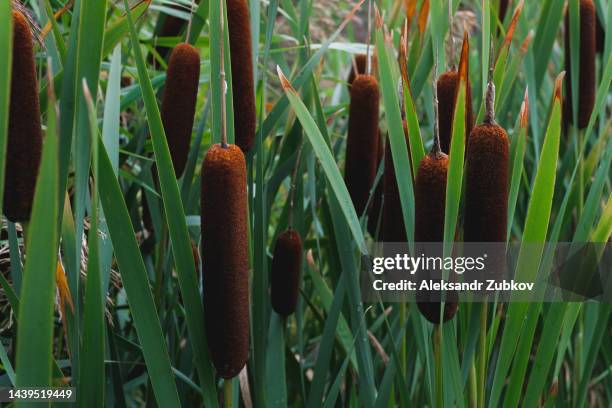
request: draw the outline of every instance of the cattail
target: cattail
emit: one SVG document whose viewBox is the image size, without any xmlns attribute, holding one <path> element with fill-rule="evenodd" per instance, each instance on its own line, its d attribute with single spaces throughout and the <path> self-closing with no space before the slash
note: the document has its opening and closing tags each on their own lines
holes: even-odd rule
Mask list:
<svg viewBox="0 0 612 408">
<path fill-rule="evenodd" d="M 445 207 L 446 185 L 449 161 L 448 156 L 443 153 L 431 152 L 423 158 L 419 166 L 415 183 L 415 242 L 430 242 L 441 243 L 444 239 L 444 229 Z M 430 322 L 436 324 L 440 322 L 440 307 L 441 303 L 438 299 L 439 294 L 431 293 L 417 293 L 417 306 L 422 315 Z M 448 321 L 456 314 L 458 307 L 458 296 L 455 291 L 446 292 L 442 323 Z"/>
<path fill-rule="evenodd" d="M 375 238 L 381 216 L 381 212 L 383 204 L 384 178 L 384 172 L 382 177 L 379 181 L 373 193 L 370 203 L 368 213 L 368 230 L 371 236 Z M 381 163 L 384 159 L 384 147 L 380 129 L 379 127 L 377 135 L 377 161 L 375 173 L 375 177 Z"/>
<path fill-rule="evenodd" d="M 579 31 L 580 39 L 579 62 L 579 76 L 578 80 L 579 92 L 577 100 L 578 106 L 577 127 L 581 129 L 585 128 L 588 124 L 594 106 L 595 98 L 595 64 L 596 42 L 596 22 L 595 7 L 592 0 L 580 0 L 580 27 Z M 565 17 L 565 58 L 566 74 L 569 79 L 566 83 L 566 123 L 573 123 L 573 107 L 571 83 L 571 62 L 570 39 L 570 19 L 568 10 Z"/>
<path fill-rule="evenodd" d="M 443 243 L 444 239 L 444 232 L 447 176 L 449 163 L 449 158 L 441 149 L 438 122 L 434 122 L 434 144 L 431 152 L 422 159 L 418 169 L 415 181 L 415 242 Z M 433 300 L 426 294 L 417 293 L 417 305 L 424 318 L 435 324 L 440 323 L 440 301 Z M 454 316 L 458 308 L 457 292 L 447 292 L 445 302 L 442 321 L 446 322 Z M 434 85 L 434 105 L 435 121 L 439 116 L 437 88 Z"/>
<path fill-rule="evenodd" d="M 295 312 L 298 298 L 301 267 L 302 261 L 302 241 L 299 233 L 293 229 L 290 228 L 278 235 L 275 246 L 271 269 L 271 301 L 273 309 L 281 316 L 288 316 Z"/>
<path fill-rule="evenodd" d="M 508 187 L 509 155 L 509 143 L 506 131 L 497 124 L 485 122 L 472 130 L 467 158 L 466 175 L 466 196 L 464 230 L 464 241 L 469 242 L 505 242 L 507 225 Z"/>
<path fill-rule="evenodd" d="M 442 152 L 439 153 L 431 152 L 423 158 L 419 166 L 415 183 L 415 242 L 443 242 L 444 236 L 445 201 L 447 176 L 449 160 L 447 155 Z"/>
<path fill-rule="evenodd" d="M 485 101 L 486 109 L 484 123 L 475 127 L 470 134 L 470 141 L 468 148 L 466 167 L 466 180 L 464 238 L 466 242 L 506 242 L 508 203 L 509 143 L 506 131 L 496 123 L 494 110 L 495 98 L 495 87 L 493 83 L 493 64 L 491 63 L 489 71 L 489 79 Z M 504 271 L 505 261 L 502 253 L 496 252 L 489 258 L 488 272 L 493 274 L 495 279 L 501 277 Z"/>
<path fill-rule="evenodd" d="M 397 182 L 390 143 L 387 142 L 384 159 L 385 161 L 385 168 L 383 177 L 384 185 L 383 227 L 383 239 L 387 242 L 405 242 L 407 238 L 404 222 L 399 190 Z M 410 158 L 410 147 L 408 137 L 407 122 L 403 120 L 404 134 L 408 148 L 408 154 Z M 410 172 L 412 178 L 412 165 L 409 169 L 405 169 L 406 172 Z"/>
<path fill-rule="evenodd" d="M 254 141 L 256 117 L 253 72 L 251 37 L 248 2 L 244 0 L 227 0 L 227 13 L 231 61 L 234 118 L 235 142 L 245 153 L 251 150 Z"/>
<path fill-rule="evenodd" d="M 169 147 L 175 173 L 177 177 L 181 176 L 187 161 L 196 107 L 200 70 L 200 59 L 198 50 L 189 44 L 183 43 L 176 46 L 170 57 L 165 88 L 161 108 L 161 116 Z"/>
<path fill-rule="evenodd" d="M 437 90 L 440 107 L 439 114 L 439 121 L 440 141 L 442 152 L 449 154 L 452 135 L 452 128 L 458 88 L 458 73 L 455 69 L 442 73 L 437 82 Z M 473 126 L 473 117 L 471 97 L 471 86 L 468 80 L 466 91 L 466 108 L 465 112 L 466 140 Z"/>
<path fill-rule="evenodd" d="M 201 198 L 202 274 L 206 331 L 211 357 L 219 376 L 226 379 L 235 377 L 243 368 L 248 358 L 249 332 L 249 289 L 247 233 L 247 192 L 245 159 L 241 150 L 235 145 L 225 145 L 218 144 L 212 146 L 206 155 L 202 171 Z"/>
<path fill-rule="evenodd" d="M 42 151 L 42 137 L 38 88 L 33 46 L 33 38 L 28 21 L 20 11 L 13 11 L 13 54 L 7 148 L 6 157 L 6 174 L 3 209 L 6 217 L 13 222 L 24 222 L 29 220 L 32 207 L 37 176 L 39 169 Z"/>
<path fill-rule="evenodd" d="M 362 214 L 368 201 L 369 193 L 375 177 L 377 160 L 377 141 L 379 106 L 379 91 L 377 79 L 370 75 L 359 75 L 355 78 L 350 91 L 351 95 L 346 153 L 345 176 L 345 181 L 356 211 L 358 215 Z"/>
</svg>

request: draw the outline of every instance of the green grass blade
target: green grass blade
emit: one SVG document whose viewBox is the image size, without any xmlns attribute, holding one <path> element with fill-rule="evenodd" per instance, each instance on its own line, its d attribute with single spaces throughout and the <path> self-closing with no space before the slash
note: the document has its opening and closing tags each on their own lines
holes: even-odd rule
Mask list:
<svg viewBox="0 0 612 408">
<path fill-rule="evenodd" d="M 2 367 L 9 379 L 11 385 L 14 386 L 16 382 L 15 372 L 14 371 L 12 365 L 5 348 L 1 342 L 0 345 L 0 362 L 2 363 Z"/>
<path fill-rule="evenodd" d="M 55 99 L 50 97 L 47 112 L 47 131 L 44 143 L 43 154 L 36 186 L 32 213 L 27 240 L 27 252 L 36 256 L 29 256 L 26 263 L 21 292 L 20 321 L 17 340 L 17 387 L 43 387 L 51 385 L 53 334 L 53 316 L 55 301 L 55 276 L 57 264 L 58 243 L 59 237 L 57 219 L 59 211 L 58 206 L 58 141 L 56 133 Z M 36 403 L 24 402 L 16 406 L 21 407 L 36 406 Z"/>
<path fill-rule="evenodd" d="M 203 389 L 208 390 L 205 394 L 207 407 L 217 405 L 216 390 L 204 329 L 204 318 L 202 302 L 198 289 L 198 285 L 183 205 L 180 197 L 180 193 L 173 167 L 165 133 L 156 99 L 146 67 L 131 15 L 128 11 L 128 17 L 132 47 L 136 60 L 139 78 L 146 110 L 157 166 L 165 213 L 167 218 L 170 237 L 175 265 L 186 311 L 186 318 L 192 347 L 195 355 L 196 365 Z"/>
<path fill-rule="evenodd" d="M 110 158 L 115 174 L 118 174 L 119 158 L 120 111 L 120 99 L 121 77 L 121 45 L 118 45 L 113 52 L 111 59 L 111 64 L 105 99 L 102 132 L 103 141 Z M 110 240 L 104 239 L 100 241 L 100 248 L 101 266 L 103 279 L 102 288 L 107 288 L 109 282 L 112 258 L 112 246 Z M 103 236 L 108 236 L 108 228 L 102 211 L 99 228 Z"/>
<path fill-rule="evenodd" d="M 408 149 L 404 132 L 398 98 L 390 60 L 388 56 L 382 25 L 376 28 L 376 47 L 378 55 L 378 64 L 380 84 L 389 133 L 389 139 L 398 188 L 407 238 L 407 242 L 414 242 L 414 195 L 410 162 L 408 158 Z"/>
<path fill-rule="evenodd" d="M 337 323 L 341 315 L 341 308 L 344 300 L 346 289 L 345 279 L 347 275 L 342 275 L 337 285 L 335 293 L 325 321 L 317 359 L 314 369 L 313 379 L 308 396 L 306 407 L 311 408 L 316 408 L 320 406 L 323 401 L 324 390 L 329 371 L 329 365 L 333 350 L 335 336 L 337 336 L 336 329 Z"/>
<path fill-rule="evenodd" d="M 159 321 L 144 264 L 119 183 L 113 171 L 112 165 L 104 147 L 101 143 L 98 150 L 99 160 L 99 178 L 97 182 L 100 195 L 100 199 L 105 214 L 119 269 L 130 307 L 132 317 L 140 343 L 158 406 L 180 406 L 179 398 L 163 333 Z"/>
<path fill-rule="evenodd" d="M 516 208 L 521 179 L 522 178 L 527 139 L 528 123 L 528 114 L 529 110 L 528 103 L 528 95 L 526 91 L 525 97 L 517 123 L 515 130 L 511 148 L 511 174 L 509 182 L 510 183 L 508 205 L 507 239 L 509 240 L 511 234 Z"/>
<path fill-rule="evenodd" d="M 105 299 L 100 268 L 100 245 L 98 233 L 98 193 L 96 184 L 92 189 L 91 223 L 88 238 L 89 249 L 88 254 L 87 279 L 84 306 L 83 327 L 78 387 L 77 401 L 80 406 L 87 405 L 93 407 L 103 407 L 105 399 L 104 390 L 105 377 L 104 360 L 105 353 L 104 338 Z M 97 168 L 97 148 L 98 134 L 97 119 L 94 104 L 88 89 L 85 87 L 85 97 L 88 109 L 90 122 L 90 136 L 92 143 L 92 170 L 95 179 L 99 179 Z M 86 87 L 86 83 L 83 79 L 83 86 Z"/>
<path fill-rule="evenodd" d="M 460 80 L 457 94 L 452 131 L 446 190 L 445 219 L 444 230 L 444 242 L 448 244 L 454 242 L 456 227 L 458 219 L 463 179 L 465 150 L 465 105 L 466 85 L 464 80 Z M 450 253 L 451 248 L 446 248 L 445 244 L 445 253 Z"/>
<path fill-rule="evenodd" d="M 74 209 L 76 233 L 75 250 L 76 256 L 68 277 L 71 294 L 76 299 L 80 298 L 80 272 L 82 238 L 84 231 L 84 221 L 88 198 L 88 183 L 89 177 L 91 142 L 88 137 L 78 137 L 89 133 L 89 121 L 87 107 L 83 92 L 82 79 L 86 80 L 94 101 L 96 100 L 99 80 L 107 5 L 107 0 L 100 0 L 95 2 L 83 1 L 80 8 L 77 56 L 75 75 L 76 86 L 75 125 L 72 134 L 77 135 L 74 139 L 74 152 L 73 156 L 75 169 L 74 186 Z M 71 358 L 73 366 L 73 374 L 78 378 L 79 359 L 80 355 L 78 343 L 81 314 L 79 301 L 74 303 L 74 312 L 76 323 L 70 331 L 70 341 L 72 348 Z M 59 185 L 63 192 L 64 185 Z"/>
<path fill-rule="evenodd" d="M 522 240 L 523 244 L 530 244 L 543 243 L 546 239 L 553 198 L 560 141 L 561 125 L 561 98 L 560 93 L 563 73 L 557 79 L 551 114 L 536 174 L 528 209 Z M 521 329 L 525 323 L 525 316 L 530 304 L 520 302 L 512 302 L 509 306 L 508 315 L 502 337 L 499 356 L 495 371 L 489 404 L 497 407 L 500 397 L 505 377 L 510 367 Z M 538 251 L 532 247 L 526 252 L 521 249 L 517 263 L 515 281 L 531 281 L 538 270 L 540 264 L 543 247 Z M 529 316 L 529 319 L 536 319 L 538 316 Z"/>
</svg>

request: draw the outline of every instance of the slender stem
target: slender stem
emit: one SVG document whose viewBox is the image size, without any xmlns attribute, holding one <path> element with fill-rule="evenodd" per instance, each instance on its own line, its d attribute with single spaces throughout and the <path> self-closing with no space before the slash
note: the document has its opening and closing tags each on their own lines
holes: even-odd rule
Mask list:
<svg viewBox="0 0 612 408">
<path fill-rule="evenodd" d="M 476 369 L 474 361 L 473 360 L 470 366 L 469 377 L 469 407 L 476 408 L 478 403 L 478 391 Z"/>
<path fill-rule="evenodd" d="M 441 363 L 441 338 L 442 324 L 435 325 L 434 334 L 434 357 L 435 363 L 436 385 L 435 389 L 436 397 L 436 407 L 441 408 L 444 406 L 443 389 L 443 379 Z"/>
<path fill-rule="evenodd" d="M 225 27 L 224 26 L 225 19 L 224 10 L 224 0 L 220 0 L 220 48 L 220 70 L 221 92 L 221 109 L 222 113 L 221 134 L 221 146 L 226 149 L 228 145 L 227 138 L 227 134 L 226 123 L 227 119 L 226 104 L 226 97 L 227 89 L 225 69 L 224 58 L 224 41 L 225 37 L 224 32 Z"/>
<path fill-rule="evenodd" d="M 296 162 L 293 171 L 291 180 L 290 195 L 290 201 L 289 218 L 288 223 L 290 230 L 293 226 L 294 201 L 296 185 L 296 181 L 298 170 L 300 165 L 302 149 L 303 149 L 303 144 L 301 144 L 297 153 Z"/>
<path fill-rule="evenodd" d="M 452 0 L 449 0 L 448 5 L 448 12 L 449 34 L 448 41 L 446 45 L 446 50 L 447 64 L 450 70 L 455 70 L 454 57 L 454 52 L 455 54 L 454 45 L 454 33 L 453 29 L 454 27 L 453 23 L 452 6 Z"/>
<path fill-rule="evenodd" d="M 479 339 L 479 350 L 480 354 L 479 358 L 478 387 L 478 408 L 485 408 L 485 384 L 487 360 L 488 353 L 487 352 L 487 323 L 488 305 L 485 300 L 482 304 Z"/>
<path fill-rule="evenodd" d="M 437 88 L 437 68 L 438 62 L 436 57 L 434 64 L 432 87 L 433 87 L 433 94 L 434 116 L 434 135 L 433 142 L 432 153 L 437 156 L 441 153 L 440 139 L 439 132 L 439 108 Z"/>
<path fill-rule="evenodd" d="M 370 54 L 371 42 L 371 15 L 372 1 L 370 0 L 368 2 L 368 8 L 367 29 L 367 33 L 366 60 L 366 64 L 367 68 L 366 71 L 368 75 L 371 75 L 371 58 Z"/>
<path fill-rule="evenodd" d="M 494 125 L 496 124 L 495 117 L 495 93 L 496 91 L 493 79 L 494 68 L 493 57 L 494 54 L 493 49 L 493 40 L 491 40 L 491 46 L 489 58 L 489 68 L 487 89 L 485 101 L 485 114 L 484 123 Z"/>
<path fill-rule="evenodd" d="M 225 379 L 224 382 L 224 408 L 232 408 L 233 406 L 233 387 L 232 380 L 230 379 Z"/>
</svg>

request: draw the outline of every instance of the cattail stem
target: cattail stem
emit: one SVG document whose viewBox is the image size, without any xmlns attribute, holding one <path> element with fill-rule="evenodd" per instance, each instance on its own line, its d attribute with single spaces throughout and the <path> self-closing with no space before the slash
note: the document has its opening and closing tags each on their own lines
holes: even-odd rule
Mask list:
<svg viewBox="0 0 612 408">
<path fill-rule="evenodd" d="M 487 87 L 487 91 L 485 101 L 485 114 L 484 123 L 494 125 L 496 124 L 495 117 L 495 99 L 496 97 L 495 93 L 496 91 L 493 79 L 494 66 L 493 61 L 493 41 L 492 38 L 490 42 L 491 46 L 490 53 L 488 82 Z"/>
<path fill-rule="evenodd" d="M 233 406 L 233 387 L 232 380 L 230 379 L 225 379 L 224 382 L 224 408 L 232 408 Z"/>
<path fill-rule="evenodd" d="M 449 70 L 455 70 L 456 68 L 454 62 L 454 52 L 455 54 L 454 45 L 454 30 L 452 10 L 452 1 L 448 1 L 448 17 L 449 31 L 449 35 L 446 48 L 447 60 L 447 65 L 449 68 Z"/>
<path fill-rule="evenodd" d="M 295 166 L 293 170 L 291 178 L 290 195 L 290 201 L 289 216 L 288 223 L 289 229 L 293 229 L 294 200 L 295 193 L 296 187 L 296 183 L 297 175 L 301 160 L 301 155 L 303 148 L 303 144 L 300 144 L 297 154 Z"/>
<path fill-rule="evenodd" d="M 221 145 L 224 149 L 228 147 L 227 136 L 227 128 L 226 123 L 227 119 L 226 98 L 227 90 L 224 55 L 224 23 L 225 19 L 224 14 L 224 0 L 220 0 L 220 49 L 220 71 L 221 93 L 221 111 L 222 115 L 221 128 Z"/>
<path fill-rule="evenodd" d="M 487 349 L 487 320 L 488 304 L 484 302 L 482 304 L 479 339 L 479 348 L 480 352 L 478 380 L 477 388 L 478 386 L 477 400 L 478 408 L 485 408 L 485 391 L 487 356 L 488 356 Z"/>
<path fill-rule="evenodd" d="M 436 82 L 437 68 L 438 63 L 436 58 L 434 65 L 433 97 L 434 111 L 434 127 L 433 144 L 432 151 L 435 155 L 439 155 L 441 152 L 440 138 L 439 131 L 439 108 L 437 88 Z"/>
<path fill-rule="evenodd" d="M 366 69 L 367 75 L 371 75 L 371 57 L 370 53 L 371 43 L 371 17 L 372 1 L 370 0 L 368 2 L 368 12 L 367 31 L 367 35 L 366 58 Z"/>
<path fill-rule="evenodd" d="M 444 399 L 443 397 L 444 393 L 443 384 L 442 361 L 442 357 L 441 355 L 442 351 L 441 347 L 442 339 L 442 330 L 441 325 L 437 325 L 434 330 L 434 350 L 435 372 L 435 379 L 436 401 L 436 407 L 444 407 Z"/>
</svg>

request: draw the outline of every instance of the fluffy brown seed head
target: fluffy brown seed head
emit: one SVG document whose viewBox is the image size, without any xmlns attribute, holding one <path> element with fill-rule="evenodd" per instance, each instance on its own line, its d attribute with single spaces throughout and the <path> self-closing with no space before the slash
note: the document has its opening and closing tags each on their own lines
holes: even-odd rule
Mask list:
<svg viewBox="0 0 612 408">
<path fill-rule="evenodd" d="M 444 242 L 444 227 L 445 207 L 446 185 L 449 161 L 448 156 L 443 153 L 438 154 L 431 152 L 423 158 L 420 164 L 415 182 L 415 242 Z M 440 323 L 440 300 L 441 294 L 436 292 L 417 292 L 417 306 L 422 315 L 430 322 L 436 324 Z M 455 291 L 445 292 L 445 302 L 442 323 L 450 320 L 456 313 L 458 309 L 458 296 Z"/>
<path fill-rule="evenodd" d="M 447 154 L 450 152 L 450 146 L 452 134 L 452 128 L 458 89 L 458 71 L 447 71 L 438 77 L 437 85 L 437 89 L 439 104 L 439 127 L 440 143 L 442 151 Z M 466 103 L 467 101 L 465 116 L 466 136 L 466 140 L 473 126 L 473 115 L 471 97 L 471 86 L 468 80 L 466 92 Z"/>
<path fill-rule="evenodd" d="M 595 65 L 596 43 L 596 20 L 595 7 L 592 0 L 580 0 L 580 31 L 579 72 L 578 119 L 577 128 L 584 129 L 588 124 L 594 106 L 595 98 Z M 573 123 L 571 77 L 570 25 L 569 10 L 565 18 L 565 50 L 566 86 L 566 94 L 565 115 L 567 123 Z"/>
<path fill-rule="evenodd" d="M 419 166 L 415 183 L 415 242 L 443 242 L 444 227 L 446 184 L 449 160 L 447 155 L 443 153 L 438 154 L 430 153 L 423 158 Z"/>
<path fill-rule="evenodd" d="M 227 8 L 228 28 L 230 47 L 234 117 L 235 142 L 245 153 L 251 150 L 254 141 L 256 118 L 251 38 L 248 2 L 244 0 L 227 0 Z"/>
<path fill-rule="evenodd" d="M 247 241 L 247 194 L 245 158 L 240 148 L 235 145 L 213 145 L 208 151 L 204 161 L 202 172 L 201 196 L 202 270 L 206 331 L 211 357 L 219 376 L 223 378 L 232 378 L 238 374 L 244 366 L 248 358 L 249 320 L 249 287 Z"/>
<path fill-rule="evenodd" d="M 6 163 L 5 185 L 3 210 L 6 217 L 13 222 L 29 221 L 35 188 L 42 152 L 42 140 L 39 99 L 32 33 L 26 17 L 20 11 L 13 11 L 13 50 L 12 73 Z"/>
<path fill-rule="evenodd" d="M 379 94 L 378 81 L 371 75 L 358 75 L 351 87 L 351 98 L 349 112 L 348 135 L 347 139 L 345 173 L 345 181 L 356 211 L 358 215 L 362 214 L 369 196 L 369 192 L 374 180 L 376 172 L 377 159 L 379 102 Z"/>
<path fill-rule="evenodd" d="M 505 242 L 506 238 L 507 224 L 509 154 L 509 146 L 508 137 L 505 130 L 498 125 L 482 124 L 474 128 L 471 134 L 466 167 L 466 182 L 464 238 L 465 242 Z"/>
<path fill-rule="evenodd" d="M 385 242 L 405 242 L 407 239 L 406 229 L 403 221 L 403 214 L 401 204 L 400 195 L 389 141 L 387 142 L 384 159 L 385 161 L 385 168 L 383 177 L 384 187 L 383 224 L 383 238 Z M 404 134 L 408 148 L 408 154 L 410 158 L 410 147 L 408 137 L 407 125 L 404 120 Z M 404 169 L 404 171 L 412 173 L 412 165 L 410 169 Z"/>
<path fill-rule="evenodd" d="M 302 241 L 298 232 L 292 229 L 289 229 L 278 235 L 275 246 L 271 269 L 271 301 L 273 309 L 281 316 L 288 316 L 295 312 L 298 298 L 302 259 Z"/>
<path fill-rule="evenodd" d="M 167 76 L 161 107 L 161 116 L 169 147 L 174 169 L 177 177 L 181 175 L 187 161 L 196 107 L 200 70 L 199 50 L 188 44 L 183 43 L 176 46 L 171 55 L 169 60 Z"/>
</svg>

